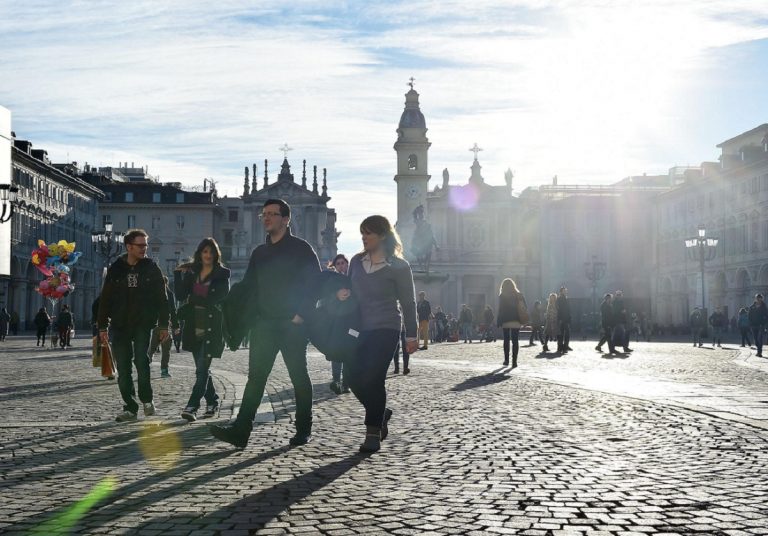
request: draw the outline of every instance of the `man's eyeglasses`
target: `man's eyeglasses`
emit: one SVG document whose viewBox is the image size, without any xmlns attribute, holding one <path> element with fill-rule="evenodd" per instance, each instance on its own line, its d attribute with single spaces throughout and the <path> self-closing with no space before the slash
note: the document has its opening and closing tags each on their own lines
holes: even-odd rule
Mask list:
<svg viewBox="0 0 768 536">
<path fill-rule="evenodd" d="M 278 212 L 265 212 L 260 214 L 259 215 L 259 219 L 262 220 L 267 217 L 274 218 L 281 218 L 282 214 Z"/>
</svg>

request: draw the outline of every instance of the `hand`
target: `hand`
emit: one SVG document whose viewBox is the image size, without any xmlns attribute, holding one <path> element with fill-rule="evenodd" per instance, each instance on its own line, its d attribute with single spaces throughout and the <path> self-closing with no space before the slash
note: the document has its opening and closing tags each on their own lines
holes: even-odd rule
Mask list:
<svg viewBox="0 0 768 536">
<path fill-rule="evenodd" d="M 294 324 L 299 325 L 303 324 L 304 320 L 302 317 L 297 314 L 293 317 L 292 322 Z"/>
<path fill-rule="evenodd" d="M 100 331 L 99 334 L 100 343 L 103 345 L 107 345 L 109 342 L 109 333 L 106 331 Z"/>
<path fill-rule="evenodd" d="M 161 343 L 165 342 L 168 338 L 169 337 L 168 330 L 166 329 L 162 329 L 160 330 L 159 331 L 159 342 Z"/>
<path fill-rule="evenodd" d="M 416 339 L 407 339 L 406 342 L 406 350 L 409 354 L 413 354 L 418 351 L 418 340 Z"/>
<path fill-rule="evenodd" d="M 351 293 L 350 289 L 343 288 L 336 292 L 336 298 L 340 301 L 344 301 L 348 299 L 350 297 Z"/>
<path fill-rule="evenodd" d="M 181 330 L 180 328 L 176 328 L 173 330 L 173 334 L 177 336 L 181 334 Z"/>
</svg>

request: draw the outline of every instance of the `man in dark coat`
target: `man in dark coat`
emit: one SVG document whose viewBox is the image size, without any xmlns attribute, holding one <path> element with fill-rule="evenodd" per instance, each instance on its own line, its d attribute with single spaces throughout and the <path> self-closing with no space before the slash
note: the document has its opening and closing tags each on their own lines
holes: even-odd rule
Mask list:
<svg viewBox="0 0 768 536">
<path fill-rule="evenodd" d="M 278 352 L 282 355 L 295 391 L 296 403 L 296 434 L 289 440 L 292 446 L 304 445 L 311 440 L 312 416 L 312 384 L 308 373 L 306 357 L 307 333 L 303 323 L 312 313 L 317 300 L 316 284 L 321 272 L 317 255 L 307 242 L 292 235 L 289 229 L 290 217 L 290 206 L 283 199 L 268 199 L 263 205 L 261 217 L 264 229 L 268 234 L 266 242 L 253 251 L 243 282 L 245 288 L 241 293 L 243 310 L 250 306 L 254 313 L 250 326 L 249 373 L 240 410 L 234 422 L 209 427 L 214 437 L 240 448 L 244 448 L 249 439 L 257 409 L 264 393 L 265 386 Z"/>
<path fill-rule="evenodd" d="M 430 301 L 426 300 L 426 293 L 422 291 L 418 293 L 418 300 L 416 306 L 418 321 L 418 330 L 419 336 L 423 341 L 423 345 L 418 349 L 423 350 L 428 350 L 429 334 L 429 322 L 432 314 Z"/>
<path fill-rule="evenodd" d="M 64 348 L 71 347 L 71 333 L 74 326 L 74 318 L 70 310 L 68 305 L 63 305 L 58 320 L 59 344 L 62 349 Z"/>
<path fill-rule="evenodd" d="M 613 339 L 613 333 L 615 322 L 615 316 L 612 301 L 612 296 L 610 293 L 605 295 L 600 307 L 601 317 L 601 323 L 603 334 L 596 348 L 597 351 L 602 352 L 602 345 L 607 342 L 610 354 L 615 355 L 620 353 L 616 351 Z"/>
<path fill-rule="evenodd" d="M 703 343 L 702 341 L 704 328 L 706 323 L 706 321 L 702 312 L 698 307 L 695 307 L 689 319 L 689 324 L 693 338 L 693 346 L 701 347 Z"/>
<path fill-rule="evenodd" d="M 109 331 L 111 327 L 113 356 L 117 365 L 119 389 L 124 402 L 123 411 L 116 418 L 117 422 L 136 421 L 139 408 L 132 376 L 133 366 L 135 362 L 138 380 L 138 397 L 142 404 L 145 417 L 156 413 L 150 379 L 150 369 L 148 353 L 152 330 L 156 325 L 160 326 L 159 338 L 161 343 L 168 337 L 169 310 L 163 274 L 155 262 L 146 256 L 148 234 L 140 229 L 128 230 L 124 238 L 126 253 L 118 258 L 108 269 L 100 297 L 97 322 L 101 344 L 110 344 Z"/>
<path fill-rule="evenodd" d="M 44 307 L 41 307 L 33 320 L 33 322 L 36 328 L 37 342 L 37 346 L 45 346 L 45 342 L 47 331 L 51 323 L 50 317 Z"/>
<path fill-rule="evenodd" d="M 624 353 L 628 353 L 633 351 L 629 347 L 630 327 L 628 323 L 629 319 L 623 297 L 623 293 L 621 290 L 617 290 L 614 295 L 613 301 L 614 321 L 614 330 L 618 329 L 622 335 L 621 340 L 617 341 L 614 341 L 614 344 L 622 344 Z"/>
<path fill-rule="evenodd" d="M 766 306 L 762 293 L 755 296 L 755 302 L 750 306 L 749 313 L 749 321 L 755 340 L 755 344 L 757 348 L 757 356 L 762 358 L 763 335 L 763 331 L 768 323 L 768 306 Z"/>
<path fill-rule="evenodd" d="M 556 302 L 557 308 L 559 329 L 558 340 L 558 352 L 565 353 L 573 350 L 569 345 L 570 339 L 570 326 L 572 318 L 571 316 L 570 305 L 567 298 L 567 287 L 560 287 L 559 294 Z"/>
</svg>

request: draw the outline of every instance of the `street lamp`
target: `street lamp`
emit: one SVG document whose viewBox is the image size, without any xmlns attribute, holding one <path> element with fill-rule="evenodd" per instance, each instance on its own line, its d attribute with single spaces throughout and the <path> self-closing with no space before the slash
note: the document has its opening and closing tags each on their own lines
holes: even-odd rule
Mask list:
<svg viewBox="0 0 768 536">
<path fill-rule="evenodd" d="M 0 223 L 5 223 L 10 220 L 13 214 L 13 211 L 18 199 L 18 186 L 7 184 L 0 184 L 0 201 L 2 204 L 2 210 L 0 214 Z"/>
<path fill-rule="evenodd" d="M 105 223 L 105 229 L 100 231 L 92 231 L 92 241 L 95 251 L 106 259 L 105 265 L 109 265 L 112 259 L 116 257 L 122 252 L 124 235 L 122 232 L 113 231 L 113 223 Z"/>
<path fill-rule="evenodd" d="M 607 262 L 597 261 L 597 257 L 593 255 L 591 262 L 584 262 L 585 277 L 590 281 L 592 289 L 592 323 L 593 325 L 597 314 L 597 300 L 596 291 L 598 283 L 606 274 Z"/>
<path fill-rule="evenodd" d="M 702 311 L 706 320 L 707 314 L 705 303 L 705 262 L 715 259 L 716 253 L 716 247 L 719 239 L 706 236 L 706 230 L 703 225 L 700 225 L 697 232 L 698 236 L 693 238 L 689 238 L 685 240 L 685 244 L 689 259 L 694 261 L 698 260 L 700 265 L 701 279 L 702 305 Z"/>
</svg>

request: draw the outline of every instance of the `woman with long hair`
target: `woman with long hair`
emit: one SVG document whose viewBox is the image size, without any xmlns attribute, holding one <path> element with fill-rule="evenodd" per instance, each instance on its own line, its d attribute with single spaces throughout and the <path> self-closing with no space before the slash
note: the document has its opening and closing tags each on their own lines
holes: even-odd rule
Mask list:
<svg viewBox="0 0 768 536">
<path fill-rule="evenodd" d="M 417 350 L 417 330 L 414 283 L 410 265 L 402 258 L 402 246 L 397 232 L 385 217 L 377 215 L 366 218 L 361 224 L 360 229 L 364 250 L 350 260 L 349 273 L 351 289 L 360 304 L 361 333 L 356 358 L 347 364 L 348 381 L 352 391 L 365 408 L 366 436 L 360 448 L 360 452 L 374 452 L 380 450 L 380 442 L 388 436 L 388 424 L 393 412 L 386 406 L 387 396 L 385 386 L 386 373 L 398 347 L 401 325 L 405 325 L 407 350 L 410 355 Z M 338 294 L 339 299 L 347 299 L 350 294 L 350 289 L 341 289 Z"/>
<path fill-rule="evenodd" d="M 543 346 L 543 352 L 549 352 L 548 345 L 548 341 L 557 341 L 559 333 L 559 323 L 557 305 L 557 294 L 553 293 L 550 293 L 547 304 L 545 314 L 545 322 Z"/>
<path fill-rule="evenodd" d="M 504 366 L 509 365 L 510 349 L 510 340 L 512 344 L 512 368 L 517 368 L 517 359 L 519 351 L 519 333 L 525 319 L 520 317 L 520 306 L 526 307 L 525 298 L 518 288 L 515 282 L 510 278 L 506 278 L 502 282 L 499 293 L 499 302 L 497 320 L 497 326 L 503 329 Z"/>
<path fill-rule="evenodd" d="M 221 251 L 215 239 L 209 237 L 203 239 L 197 247 L 192 261 L 178 266 L 175 271 L 175 293 L 178 300 L 187 302 L 180 309 L 179 318 L 184 321 L 182 344 L 184 350 L 192 352 L 194 358 L 196 373 L 196 379 L 189 401 L 180 416 L 190 422 L 196 420 L 201 398 L 205 398 L 207 407 L 203 417 L 214 417 L 218 409 L 219 401 L 210 372 L 212 359 L 221 357 L 224 347 L 221 304 L 229 292 L 230 270 L 224 267 L 221 261 Z"/>
</svg>

